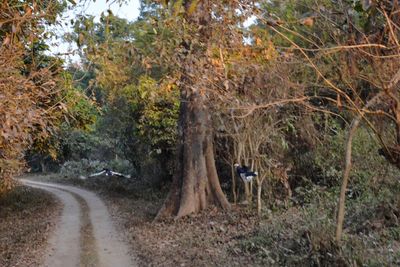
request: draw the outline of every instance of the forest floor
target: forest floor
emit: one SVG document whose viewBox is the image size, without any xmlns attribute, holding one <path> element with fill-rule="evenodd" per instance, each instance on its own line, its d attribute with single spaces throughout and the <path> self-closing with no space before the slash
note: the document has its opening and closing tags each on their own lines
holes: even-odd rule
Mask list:
<svg viewBox="0 0 400 267">
<path fill-rule="evenodd" d="M 200 214 L 176 220 L 168 220 L 160 222 L 152 222 L 159 208 L 162 201 L 155 202 L 148 200 L 135 200 L 128 198 L 119 198 L 107 197 L 110 204 L 110 208 L 115 218 L 119 218 L 120 228 L 129 238 L 131 244 L 143 266 L 256 266 L 256 258 L 242 253 L 237 247 L 240 240 L 249 235 L 257 228 L 258 220 L 254 213 L 249 212 L 241 208 L 235 207 L 228 214 L 214 209 L 210 209 Z"/>
<path fill-rule="evenodd" d="M 154 188 L 142 184 L 110 177 L 97 178 L 92 180 L 67 179 L 56 175 L 29 176 L 33 179 L 58 183 L 71 184 L 89 189 L 99 194 L 107 206 L 113 220 L 116 224 L 118 232 L 125 236 L 139 266 L 400 266 L 400 227 L 398 219 L 400 215 L 400 196 L 396 194 L 385 194 L 385 198 L 375 197 L 361 198 L 349 201 L 342 246 L 338 247 L 333 240 L 333 234 L 335 230 L 336 194 L 325 192 L 321 189 L 313 194 L 321 197 L 303 207 L 297 206 L 284 210 L 270 211 L 266 210 L 261 219 L 247 206 L 235 205 L 230 212 L 222 212 L 212 208 L 200 214 L 176 220 L 153 221 L 168 191 L 168 187 Z M 386 186 L 392 189 L 396 187 L 396 183 Z M 15 227 L 10 224 L 8 229 Z"/>
<path fill-rule="evenodd" d="M 50 194 L 41 190 L 20 185 L 11 192 L 0 199 L 0 266 L 8 267 L 15 266 L 41 266 L 49 236 L 54 230 L 56 224 L 56 220 L 60 214 L 61 208 L 61 203 Z"/>
<path fill-rule="evenodd" d="M 242 266 L 257 265 L 257 259 L 249 254 L 243 254 L 238 248 L 238 243 L 257 228 L 259 221 L 258 216 L 244 207 L 234 206 L 230 212 L 226 213 L 213 209 L 208 210 L 201 214 L 181 219 L 177 221 L 172 219 L 154 223 L 153 220 L 165 197 L 167 190 L 145 189 L 127 193 L 118 187 L 111 186 L 106 191 L 104 187 L 97 187 L 90 183 L 73 180 L 72 184 L 88 188 L 94 190 L 101 195 L 107 206 L 113 220 L 117 224 L 117 228 L 129 243 L 139 266 Z M 43 176 L 38 174 L 37 176 L 28 176 L 31 180 L 71 184 L 71 182 L 52 175 Z"/>
</svg>

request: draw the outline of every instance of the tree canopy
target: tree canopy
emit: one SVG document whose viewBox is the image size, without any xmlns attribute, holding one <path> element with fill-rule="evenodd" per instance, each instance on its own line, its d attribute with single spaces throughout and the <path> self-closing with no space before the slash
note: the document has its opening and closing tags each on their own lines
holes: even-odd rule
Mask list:
<svg viewBox="0 0 400 267">
<path fill-rule="evenodd" d="M 328 215 L 336 220 L 336 244 L 341 243 L 345 218 L 345 200 L 351 192 L 366 192 L 370 178 L 381 176 L 378 166 L 391 171 L 400 167 L 399 42 L 400 17 L 398 1 L 344 1 L 311 0 L 259 1 L 242 0 L 234 1 L 183 0 L 167 1 L 141 1 L 141 13 L 136 22 L 121 18 L 109 11 L 103 12 L 98 20 L 88 15 L 80 15 L 71 22 L 73 30 L 63 38 L 77 45 L 81 62 L 67 65 L 59 56 L 49 56 L 46 41 L 53 34 L 48 26 L 57 24 L 57 18 L 68 7 L 65 1 L 43 1 L 2 1 L 0 16 L 0 194 L 12 187 L 12 177 L 22 170 L 26 159 L 33 155 L 56 162 L 62 172 L 85 158 L 88 170 L 110 162 L 135 174 L 149 184 L 167 184 L 172 188 L 156 218 L 173 217 L 177 218 L 206 211 L 213 205 L 227 211 L 236 203 L 254 204 L 261 216 L 265 207 L 272 209 L 306 205 L 311 197 L 307 192 L 321 190 L 338 197 L 337 207 Z M 238 180 L 238 170 L 247 170 L 255 175 L 252 181 Z M 369 188 L 376 194 L 380 189 Z M 363 146 L 358 140 L 366 140 Z"/>
</svg>

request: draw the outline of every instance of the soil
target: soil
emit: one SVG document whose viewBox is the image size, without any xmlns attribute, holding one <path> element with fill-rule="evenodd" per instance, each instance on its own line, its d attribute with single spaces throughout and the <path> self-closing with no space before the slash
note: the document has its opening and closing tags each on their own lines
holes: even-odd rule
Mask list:
<svg viewBox="0 0 400 267">
<path fill-rule="evenodd" d="M 113 221 L 119 234 L 128 244 L 125 248 L 135 260 L 137 266 L 345 266 L 349 265 L 398 266 L 400 262 L 399 251 L 400 230 L 397 219 L 399 198 L 395 193 L 389 203 L 387 199 L 354 205 L 348 218 L 346 239 L 341 250 L 332 241 L 335 223 L 331 218 L 335 211 L 335 204 L 328 199 L 304 208 L 293 207 L 285 211 L 264 214 L 265 218 L 260 219 L 248 206 L 235 205 L 230 212 L 222 212 L 212 207 L 200 214 L 186 217 L 177 220 L 153 221 L 166 196 L 167 188 L 153 188 L 135 181 L 113 180 L 108 177 L 94 180 L 67 180 L 57 175 L 46 177 L 29 177 L 38 180 L 52 179 L 65 183 L 76 184 L 96 191 L 102 198 L 107 207 L 93 207 L 93 198 L 98 199 L 95 194 L 75 187 L 63 186 L 77 201 L 82 211 L 76 218 L 81 221 L 80 236 L 80 249 L 81 266 L 101 266 L 104 249 L 92 249 L 100 244 L 111 244 L 108 237 L 94 238 L 99 230 L 99 222 L 104 220 L 92 211 L 109 212 L 108 223 Z M 15 192 L 0 201 L 0 218 L 5 220 L 0 222 L 0 266 L 42 266 L 40 259 L 50 232 L 54 231 L 54 220 L 60 205 L 49 195 L 36 190 L 19 187 Z M 114 264 L 113 266 L 133 266 L 123 265 Z M 96 200 L 97 205 L 103 201 Z M 81 195 L 81 191 L 88 192 Z"/>
<path fill-rule="evenodd" d="M 55 228 L 57 219 L 59 217 L 61 209 L 61 203 L 50 194 L 41 190 L 19 185 L 16 189 L 0 199 L 0 266 L 6 267 L 17 266 L 41 266 L 48 239 Z"/>
<path fill-rule="evenodd" d="M 124 238 L 128 242 L 130 253 L 134 255 L 135 263 L 139 266 L 258 266 L 257 259 L 250 254 L 244 254 L 240 249 L 239 243 L 255 232 L 259 225 L 259 217 L 246 206 L 233 206 L 231 212 L 223 212 L 215 208 L 211 208 L 197 215 L 188 216 L 177 220 L 172 219 L 157 222 L 153 221 L 165 198 L 165 193 L 169 190 L 149 189 L 142 189 L 138 188 L 132 191 L 122 191 L 116 186 L 117 192 L 93 183 L 97 185 L 85 184 L 79 185 L 94 189 L 100 194 L 106 205 L 110 214 L 111 220 L 115 223 L 117 230 Z M 80 216 L 82 223 L 81 231 L 81 266 L 98 266 L 99 252 L 93 251 L 93 245 L 89 242 L 82 242 L 82 239 L 88 241 L 95 231 L 95 222 L 88 220 L 90 211 L 81 203 L 89 203 L 75 196 L 80 204 L 82 212 Z M 48 181 L 49 177 L 39 177 L 28 178 L 43 181 Z M 73 186 L 76 195 L 76 190 L 81 190 Z M 59 179 L 57 182 L 66 182 Z M 71 192 L 71 186 L 67 186 Z M 86 261 L 87 265 L 82 265 Z"/>
<path fill-rule="evenodd" d="M 60 222 L 57 227 L 50 240 L 47 256 L 44 262 L 44 266 L 54 267 L 99 266 L 103 267 L 114 266 L 135 266 L 136 264 L 129 253 L 129 249 L 122 240 L 122 236 L 117 233 L 114 227 L 106 207 L 101 200 L 94 193 L 72 186 L 61 185 L 25 180 L 20 180 L 24 183 L 29 186 L 42 189 L 50 192 L 59 198 L 64 206 Z"/>
</svg>

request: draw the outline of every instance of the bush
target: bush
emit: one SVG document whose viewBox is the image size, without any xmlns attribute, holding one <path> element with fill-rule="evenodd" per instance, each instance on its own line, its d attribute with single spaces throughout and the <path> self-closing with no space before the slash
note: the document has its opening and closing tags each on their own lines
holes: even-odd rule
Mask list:
<svg viewBox="0 0 400 267">
<path fill-rule="evenodd" d="M 110 161 L 108 166 L 110 166 L 107 168 L 110 168 L 115 171 L 125 174 L 130 174 L 132 173 L 134 168 L 133 167 L 131 163 L 128 160 L 124 159 L 115 159 L 111 161 Z"/>
<path fill-rule="evenodd" d="M 116 153 L 119 153 L 113 144 L 115 141 L 113 140 L 111 141 L 98 135 L 97 133 L 91 132 L 87 132 L 80 130 L 76 130 L 64 129 L 64 135 L 62 139 L 61 154 L 62 159 L 66 161 L 78 161 L 81 159 L 90 159 L 95 160 L 106 161 L 114 158 Z"/>
<path fill-rule="evenodd" d="M 108 162 L 93 160 L 83 159 L 79 161 L 68 161 L 64 163 L 60 170 L 61 175 L 66 178 L 79 178 L 81 175 L 86 177 L 92 174 L 98 172 L 105 168 L 109 168 L 116 172 L 120 172 L 126 174 L 131 174 L 134 170 L 131 164 L 126 160 L 115 160 Z"/>
<path fill-rule="evenodd" d="M 293 159 L 295 167 L 291 175 L 291 185 L 295 192 L 294 201 L 299 204 L 308 204 L 316 196 L 315 191 L 319 191 L 323 189 L 331 191 L 337 191 L 341 184 L 344 159 L 344 152 L 347 130 L 337 127 L 330 134 L 326 134 L 321 144 L 316 146 L 314 150 L 303 153 L 297 153 Z M 360 127 L 354 137 L 353 144 L 352 167 L 350 181 L 348 188 L 348 197 L 354 199 L 359 197 L 364 193 L 377 187 L 379 182 L 383 179 L 392 179 L 397 176 L 398 170 L 387 162 L 384 157 L 378 154 L 379 145 L 370 132 L 366 127 Z"/>
<path fill-rule="evenodd" d="M 334 240 L 335 226 L 335 199 L 334 194 L 330 194 L 303 209 L 294 208 L 279 214 L 275 213 L 273 217 L 263 222 L 253 235 L 245 237 L 238 243 L 238 248 L 244 253 L 255 257 L 260 265 L 271 266 L 398 266 L 400 262 L 400 255 L 395 247 L 399 240 L 400 234 L 400 228 L 396 219 L 399 212 L 399 198 L 392 194 L 388 204 L 378 200 L 371 200 L 354 203 L 348 209 L 345 232 L 341 247 L 337 246 Z M 393 214 L 391 218 L 386 215 Z"/>
<path fill-rule="evenodd" d="M 326 179 L 319 185 L 310 179 L 306 179 L 296 190 L 296 197 L 304 200 L 302 209 L 293 208 L 281 213 L 275 212 L 273 218 L 263 222 L 259 229 L 252 236 L 244 238 L 240 243 L 239 247 L 244 252 L 255 256 L 263 265 L 286 266 L 398 266 L 400 262 L 400 254 L 395 247 L 400 237 L 400 184 L 398 178 L 398 170 L 389 164 L 377 152 L 378 146 L 366 128 L 360 128 L 355 137 L 353 147 L 353 165 L 349 187 L 347 194 L 346 212 L 343 241 L 339 249 L 333 239 L 335 231 L 336 213 L 336 205 L 340 187 L 345 137 L 345 130 L 338 130 L 334 135 L 327 137 L 327 145 L 315 149 L 313 157 L 306 155 Z"/>
</svg>

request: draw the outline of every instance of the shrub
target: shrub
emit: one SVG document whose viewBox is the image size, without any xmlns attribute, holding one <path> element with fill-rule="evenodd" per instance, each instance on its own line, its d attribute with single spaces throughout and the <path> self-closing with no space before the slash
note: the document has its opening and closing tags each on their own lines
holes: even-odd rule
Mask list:
<svg viewBox="0 0 400 267">
<path fill-rule="evenodd" d="M 110 166 L 107 168 L 110 168 L 115 171 L 125 174 L 131 174 L 133 171 L 133 167 L 131 163 L 128 160 L 124 159 L 115 159 L 111 161 L 110 161 L 107 166 Z"/>
<path fill-rule="evenodd" d="M 96 172 L 98 172 L 107 166 L 105 162 L 103 162 L 96 160 L 91 160 L 83 159 L 79 161 L 68 161 L 63 164 L 60 170 L 60 174 L 64 177 L 69 178 L 78 178 L 81 176 L 87 176 Z"/>
<path fill-rule="evenodd" d="M 134 170 L 131 164 L 126 160 L 120 160 L 116 159 L 109 162 L 94 160 L 83 159 L 79 161 L 68 161 L 64 163 L 60 170 L 60 174 L 64 177 L 69 178 L 78 178 L 81 176 L 89 176 L 89 175 L 100 171 L 105 168 L 109 168 L 114 171 L 126 174 L 131 174 Z"/>
</svg>

